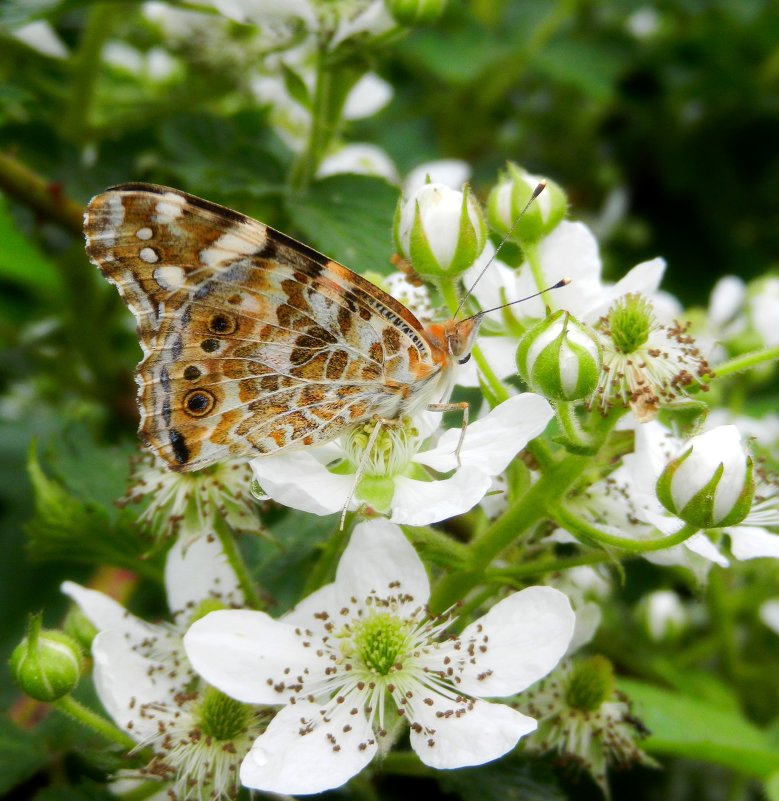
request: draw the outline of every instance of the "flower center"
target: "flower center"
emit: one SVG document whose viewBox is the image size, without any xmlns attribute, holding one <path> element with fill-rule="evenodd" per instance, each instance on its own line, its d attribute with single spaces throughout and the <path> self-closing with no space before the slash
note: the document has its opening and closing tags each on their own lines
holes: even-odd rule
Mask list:
<svg viewBox="0 0 779 801">
<path fill-rule="evenodd" d="M 404 653 L 407 640 L 407 628 L 404 621 L 388 613 L 376 613 L 353 624 L 352 645 L 364 666 L 373 673 L 384 676 L 388 674 L 399 662 Z"/>
<path fill-rule="evenodd" d="M 655 324 L 653 308 L 649 300 L 638 294 L 627 294 L 616 302 L 609 311 L 607 319 L 608 331 L 617 349 L 623 353 L 633 353 L 646 343 Z"/>
<path fill-rule="evenodd" d="M 225 695 L 212 687 L 207 687 L 198 705 L 196 712 L 203 733 L 219 741 L 230 741 L 236 739 L 246 731 L 251 719 L 251 708 Z"/>
<path fill-rule="evenodd" d="M 365 456 L 365 451 L 377 425 L 381 427 L 367 458 L 365 474 L 369 476 L 384 477 L 397 475 L 403 471 L 418 449 L 419 443 L 419 433 L 409 417 L 405 417 L 400 425 L 389 425 L 380 421 L 370 422 L 356 429 L 345 438 L 344 446 L 348 459 L 355 467 L 361 464 Z"/>
<path fill-rule="evenodd" d="M 567 681 L 565 689 L 565 700 L 570 707 L 586 712 L 592 712 L 598 709 L 612 694 L 614 683 L 613 667 L 606 657 L 597 656 L 575 663 Z"/>
</svg>

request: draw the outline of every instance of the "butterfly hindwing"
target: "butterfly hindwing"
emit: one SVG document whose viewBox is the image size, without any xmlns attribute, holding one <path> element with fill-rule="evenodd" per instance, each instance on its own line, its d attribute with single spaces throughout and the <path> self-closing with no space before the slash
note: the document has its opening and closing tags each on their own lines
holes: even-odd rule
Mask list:
<svg viewBox="0 0 779 801">
<path fill-rule="evenodd" d="M 85 216 L 87 252 L 135 314 L 144 357 L 137 370 L 142 439 L 174 469 L 191 470 L 226 459 L 318 444 L 331 440 L 347 428 L 400 405 L 420 378 L 435 370 L 421 325 L 407 309 L 373 284 L 309 248 L 244 215 L 167 187 L 130 183 L 111 189 L 91 200 Z"/>
</svg>

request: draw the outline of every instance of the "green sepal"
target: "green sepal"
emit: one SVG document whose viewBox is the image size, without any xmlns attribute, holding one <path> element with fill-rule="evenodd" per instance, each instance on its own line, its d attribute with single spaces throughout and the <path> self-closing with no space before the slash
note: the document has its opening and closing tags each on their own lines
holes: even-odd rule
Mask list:
<svg viewBox="0 0 779 801">
<path fill-rule="evenodd" d="M 481 253 L 486 242 L 486 224 L 482 212 L 478 205 L 474 205 L 475 210 L 478 221 L 478 229 L 473 223 L 469 214 L 470 188 L 466 183 L 463 188 L 463 197 L 460 216 L 458 241 L 451 263 L 448 268 L 447 273 L 452 276 L 459 275 L 471 267 Z"/>
<path fill-rule="evenodd" d="M 420 275 L 430 278 L 439 278 L 448 275 L 448 271 L 442 268 L 438 263 L 429 244 L 421 219 L 421 214 L 418 199 L 415 203 L 415 212 L 409 238 L 409 257 L 416 272 Z"/>
<path fill-rule="evenodd" d="M 365 502 L 378 512 L 384 513 L 390 510 L 394 496 L 395 487 L 394 478 L 387 476 L 369 476 L 365 475 L 359 482 L 356 490 L 356 494 L 362 502 Z"/>
</svg>

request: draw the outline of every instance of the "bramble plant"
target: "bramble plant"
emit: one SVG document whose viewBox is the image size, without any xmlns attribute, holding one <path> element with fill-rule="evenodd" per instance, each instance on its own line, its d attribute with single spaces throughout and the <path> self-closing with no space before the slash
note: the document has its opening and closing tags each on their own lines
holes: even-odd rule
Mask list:
<svg viewBox="0 0 779 801">
<path fill-rule="evenodd" d="M 531 149 L 500 166 L 479 160 L 478 136 L 460 150 L 473 159 L 424 159 L 436 146 L 389 108 L 416 101 L 414 79 L 380 66 L 385 55 L 412 42 L 404 70 L 437 58 L 437 24 L 465 18 L 443 0 L 201 0 L 197 3 L 148 2 L 118 11 L 111 2 L 14 4 L 0 14 L 1 38 L 38 70 L 40 86 L 26 78 L 0 96 L 5 146 L 34 121 L 65 157 L 30 139 L 0 158 L 1 280 L 17 288 L 32 311 L 31 323 L 10 312 L 3 346 L 26 366 L 1 386 L 0 423 L 23 433 L 31 497 L 26 532 L 31 557 L 58 565 L 49 590 L 25 599 L 60 623 L 43 629 L 41 614 L 18 617 L 9 665 L 18 695 L 0 731 L 0 765 L 10 765 L 3 790 L 40 780 L 65 798 L 102 797 L 227 801 L 258 791 L 289 796 L 330 792 L 370 801 L 397 794 L 386 779 L 428 780 L 464 799 L 610 797 L 650 798 L 630 777 L 673 800 L 714 779 L 695 779 L 696 764 L 728 773 L 731 798 L 779 797 L 776 689 L 779 579 L 779 417 L 775 407 L 779 278 L 720 278 L 708 309 L 688 307 L 660 285 L 684 265 L 643 260 L 614 282 L 605 278 L 596 223 L 587 225 L 564 180 L 530 173 Z M 470 414 L 427 409 L 347 426 L 333 440 L 177 473 L 132 442 L 134 388 L 127 375 L 136 354 L 126 310 L 81 253 L 81 198 L 136 178 L 197 193 L 293 232 L 397 298 L 421 322 L 474 319 L 478 336 L 454 369 L 452 399 Z M 302 277 L 284 299 L 266 287 L 244 315 L 271 328 L 266 308 L 306 312 L 322 334 L 305 348 L 326 352 L 325 340 L 354 350 L 341 315 L 357 312 L 350 284 L 339 273 L 338 304 L 304 303 Z M 187 263 L 159 263 L 152 227 L 133 227 L 132 243 L 158 279 L 133 312 L 177 323 L 184 314 L 152 294 L 181 289 Z M 272 358 L 249 377 L 252 393 L 269 371 L 293 382 L 299 320 L 292 315 Z M 228 227 L 193 247 L 216 284 L 225 252 L 257 258 Z M 179 233 L 192 210 L 174 193 L 152 223 Z M 560 2 L 526 48 L 530 60 L 571 11 Z M 285 403 L 277 382 L 227 412 Z M 391 334 L 360 347 L 383 365 L 398 351 Z M 62 80 L 57 119 L 35 99 Z M 163 376 L 160 383 L 200 379 L 200 368 Z M 436 66 L 455 83 L 464 76 L 449 61 Z M 325 367 L 323 382 L 357 380 Z M 351 401 L 331 401 L 324 413 L 340 414 Z M 120 205 L 109 213 L 118 231 L 126 212 Z M 34 231 L 27 208 L 46 224 Z M 212 354 L 219 341 L 194 343 Z M 116 245 L 107 228 L 100 246 Z M 219 306 L 206 292 L 194 299 Z"/>
</svg>

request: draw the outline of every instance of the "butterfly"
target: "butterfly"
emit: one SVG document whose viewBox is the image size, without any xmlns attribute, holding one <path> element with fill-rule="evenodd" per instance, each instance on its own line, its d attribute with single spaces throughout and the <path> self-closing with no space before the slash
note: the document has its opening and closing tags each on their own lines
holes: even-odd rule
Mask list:
<svg viewBox="0 0 779 801">
<path fill-rule="evenodd" d="M 240 213 L 173 188 L 143 183 L 128 183 L 109 188 L 89 201 L 84 218 L 87 255 L 121 296 L 134 315 L 143 357 L 136 370 L 141 440 L 174 471 L 192 471 L 221 461 L 272 454 L 320 445 L 373 420 L 392 422 L 423 409 L 463 408 L 465 404 L 448 404 L 457 364 L 468 360 L 483 315 L 423 325 L 408 308 L 365 278 L 290 237 Z"/>
</svg>

